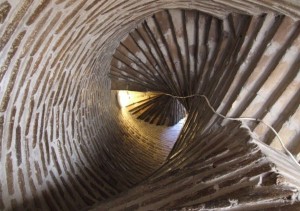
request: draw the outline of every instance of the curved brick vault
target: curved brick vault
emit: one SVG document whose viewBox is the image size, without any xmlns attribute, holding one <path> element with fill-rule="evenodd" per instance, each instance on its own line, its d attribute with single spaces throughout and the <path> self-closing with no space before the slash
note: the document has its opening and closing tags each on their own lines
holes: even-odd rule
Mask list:
<svg viewBox="0 0 300 211">
<path fill-rule="evenodd" d="M 165 210 L 191 208 L 239 210 L 244 209 L 274 209 L 279 206 L 295 210 L 299 208 L 299 171 L 287 156 L 280 152 L 272 150 L 268 145 L 282 150 L 271 130 L 259 123 L 247 123 L 265 145 L 251 138 L 246 130 L 236 123 L 224 121 L 211 112 L 202 98 L 179 100 L 189 114 L 181 133 L 175 143 L 159 136 L 166 127 L 147 124 L 126 116 L 116 105 L 116 92 L 110 90 L 125 89 L 141 91 L 158 91 L 180 96 L 197 93 L 207 95 L 212 104 L 219 112 L 229 116 L 248 116 L 265 120 L 278 131 L 290 151 L 296 156 L 300 153 L 300 93 L 300 29 L 299 25 L 300 5 L 296 0 L 273 1 L 263 0 L 209 0 L 205 1 L 173 0 L 111 1 L 101 0 L 22 0 L 0 0 L 0 7 L 0 206 L 0 210 L 81 210 L 91 208 L 98 210 L 116 209 Z M 171 11 L 171 33 L 166 35 L 160 25 L 163 20 L 170 20 L 166 11 Z M 125 62 L 129 68 L 113 70 L 114 59 Z M 140 27 L 145 19 L 154 24 L 144 31 Z M 190 15 L 185 15 L 178 19 L 176 13 L 181 10 L 194 12 Z M 177 73 L 177 77 L 164 75 L 167 69 Z M 172 63 L 175 53 L 181 68 Z M 153 75 L 153 79 L 140 77 L 140 73 Z M 142 42 L 136 30 L 149 40 Z M 144 56 L 137 51 L 138 47 L 144 50 Z M 146 55 L 146 59 L 142 64 L 133 59 L 143 60 Z M 190 40 L 187 46 L 182 40 Z M 159 67 L 153 66 L 154 60 Z M 183 77 L 186 72 L 189 77 Z"/>
</svg>

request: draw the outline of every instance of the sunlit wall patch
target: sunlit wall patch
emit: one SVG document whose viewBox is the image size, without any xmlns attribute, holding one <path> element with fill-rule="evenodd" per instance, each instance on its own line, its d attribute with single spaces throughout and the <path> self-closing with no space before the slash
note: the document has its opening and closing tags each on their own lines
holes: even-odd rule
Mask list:
<svg viewBox="0 0 300 211">
<path fill-rule="evenodd" d="M 130 91 L 126 91 L 120 90 L 122 91 L 118 91 L 117 97 L 119 106 L 122 108 L 123 108 L 129 105 L 130 103 L 131 96 L 129 92 Z"/>
</svg>

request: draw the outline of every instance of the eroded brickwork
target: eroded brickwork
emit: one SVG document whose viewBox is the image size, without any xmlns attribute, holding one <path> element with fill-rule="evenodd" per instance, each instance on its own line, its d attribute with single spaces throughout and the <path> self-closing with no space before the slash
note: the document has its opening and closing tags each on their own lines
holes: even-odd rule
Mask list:
<svg viewBox="0 0 300 211">
<path fill-rule="evenodd" d="M 0 210 L 18 209 L 49 210 L 78 210 L 113 196 L 127 189 L 142 179 L 161 164 L 161 159 L 151 159 L 152 151 L 156 152 L 154 144 L 144 146 L 139 144 L 139 140 L 149 141 L 152 137 L 142 135 L 126 121 L 120 121 L 117 110 L 111 100 L 109 72 L 112 55 L 122 39 L 147 17 L 163 9 L 180 8 L 195 9 L 222 19 L 232 12 L 258 15 L 268 13 L 268 21 L 264 23 L 264 31 L 270 33 L 268 30 L 277 14 L 292 18 L 283 25 L 281 30 L 293 33 L 296 29 L 294 23 L 300 17 L 299 6 L 293 1 L 261 1 L 249 0 L 238 3 L 234 1 L 198 1 L 178 0 L 174 1 L 156 0 L 131 1 L 123 0 L 110 1 L 84 0 L 26 0 L 22 1 L 10 0 L 1 0 L 0 5 L 0 150 Z M 291 70 L 286 78 L 289 82 L 281 91 L 280 100 L 273 101 L 285 115 L 278 120 L 277 108 L 269 117 L 276 122 L 277 128 L 292 146 L 299 141 L 299 94 L 299 74 L 296 70 L 299 62 L 299 38 L 289 33 L 277 37 L 278 42 L 268 40 L 271 44 L 268 58 L 261 59 L 259 67 L 270 68 L 269 59 L 276 58 L 286 51 L 285 63 L 280 63 L 282 68 Z M 251 55 L 255 56 L 257 52 L 265 52 L 256 48 L 260 42 L 255 45 L 251 41 L 250 46 L 254 45 Z M 252 23 L 253 33 L 261 22 Z M 165 156 L 170 147 L 156 154 Z M 232 114 L 237 114 L 241 112 L 233 107 Z M 294 153 L 299 152 L 299 144 L 296 145 Z M 274 80 L 284 76 L 274 74 Z M 245 94 L 254 88 L 244 89 Z M 260 39 L 267 47 L 267 42 L 262 38 Z M 236 84 L 239 89 L 245 84 Z M 266 136 L 273 136 L 266 130 Z M 270 83 L 266 88 L 273 84 L 270 78 Z M 256 130 L 265 130 L 263 127 Z"/>
<path fill-rule="evenodd" d="M 231 124 L 227 126 L 219 128 L 208 133 L 191 137 L 194 141 L 171 158 L 147 180 L 141 184 L 122 194 L 118 197 L 98 205 L 94 210 L 204 210 L 264 210 L 268 208 L 275 210 L 285 209 L 298 210 L 300 206 L 299 195 L 299 189 L 294 187 L 299 181 L 285 177 L 285 172 L 274 166 L 278 163 L 274 157 L 279 157 L 286 161 L 286 159 L 277 152 L 267 149 L 261 149 L 255 141 L 251 140 L 247 130 L 239 128 L 238 124 Z M 300 174 L 294 172 L 293 176 L 299 177 Z M 289 165 L 291 171 L 298 170 Z M 286 162 L 285 166 L 293 163 Z M 268 154 L 266 159 L 265 153 Z"/>
</svg>

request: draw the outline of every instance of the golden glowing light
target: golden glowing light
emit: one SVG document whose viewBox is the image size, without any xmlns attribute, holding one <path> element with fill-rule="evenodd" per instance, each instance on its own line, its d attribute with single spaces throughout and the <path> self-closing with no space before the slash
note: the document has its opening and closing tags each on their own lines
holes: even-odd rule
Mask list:
<svg viewBox="0 0 300 211">
<path fill-rule="evenodd" d="M 154 94 L 150 94 L 145 92 L 132 91 L 124 90 L 119 90 L 117 94 L 117 98 L 119 106 L 122 108 L 123 108 L 141 101 L 142 100 L 146 100 L 144 99 L 148 98 L 152 96 L 156 96 Z"/>
<path fill-rule="evenodd" d="M 123 108 L 129 105 L 130 103 L 131 105 L 131 100 L 130 100 L 131 98 L 130 93 L 127 91 L 118 91 L 118 99 L 119 105 Z"/>
</svg>

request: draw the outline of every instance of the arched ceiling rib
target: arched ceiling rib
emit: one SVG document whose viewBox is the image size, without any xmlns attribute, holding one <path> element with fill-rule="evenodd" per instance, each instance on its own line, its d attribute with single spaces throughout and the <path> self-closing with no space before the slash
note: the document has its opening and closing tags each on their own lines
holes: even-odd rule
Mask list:
<svg viewBox="0 0 300 211">
<path fill-rule="evenodd" d="M 299 111 L 299 86 L 297 82 L 300 68 L 298 44 L 300 37 L 299 21 L 295 21 L 286 16 L 266 13 L 256 16 L 236 14 L 230 14 L 222 19 L 219 19 L 195 10 L 183 10 L 175 9 L 162 11 L 145 20 L 122 41 L 113 56 L 111 64 L 111 74 L 113 86 L 122 89 L 153 91 L 165 93 L 180 97 L 201 94 L 207 96 L 213 107 L 226 116 L 238 117 L 245 116 L 270 121 L 276 130 L 289 131 L 289 127 L 284 123 L 291 120 L 294 125 Z M 273 144 L 275 136 L 272 130 L 254 122 L 249 123 L 250 128 L 256 132 L 265 143 Z M 286 145 L 298 137 L 297 133 L 287 136 L 282 131 Z M 178 99 L 189 112 L 189 102 L 191 98 Z M 212 125 L 222 119 L 215 119 L 208 123 Z M 292 152 L 299 154 L 295 147 Z M 289 100 L 283 100 L 286 96 Z"/>
<path fill-rule="evenodd" d="M 134 116 L 138 119 L 140 119 L 151 124 L 162 125 L 172 126 L 176 124 L 185 117 L 185 109 L 179 101 L 169 96 L 157 94 L 154 93 L 153 96 L 137 102 L 129 106 L 128 107 L 128 111 Z"/>
<path fill-rule="evenodd" d="M 300 15 L 299 4 L 293 0 L 247 0 L 243 1 L 225 0 L 192 1 L 188 0 L 145 0 L 139 1 L 129 0 L 103 1 L 93 0 L 1 0 L 0 6 L 0 210 L 81 210 L 112 197 L 130 188 L 148 176 L 163 163 L 173 144 L 158 138 L 162 130 L 142 125 L 133 127 L 127 119 L 121 116 L 111 96 L 109 72 L 112 57 L 120 42 L 124 38 L 147 18 L 158 12 L 170 9 L 196 10 L 213 20 L 215 26 L 225 26 L 217 29 L 215 37 L 211 37 L 210 56 L 216 55 L 216 64 L 224 66 L 222 58 L 230 57 L 235 51 L 237 61 L 228 60 L 232 71 L 225 68 L 226 75 L 217 78 L 218 68 L 204 74 L 212 83 L 204 85 L 205 81 L 199 84 L 201 88 L 209 97 L 214 107 L 225 114 L 246 115 L 255 111 L 255 115 L 262 117 L 276 128 L 295 155 L 299 152 L 299 72 L 299 39 L 297 26 Z M 180 101 L 187 108 L 194 106 L 203 110 L 190 111 L 189 126 L 185 125 L 171 156 L 187 145 L 196 142 L 184 138 L 192 131 L 191 135 L 196 136 L 196 131 L 208 132 L 219 127 L 222 122 L 210 113 L 204 103 L 192 99 Z M 260 125 L 249 125 L 268 142 L 274 144 L 274 135 L 266 128 Z M 226 40 L 233 43 L 235 47 L 228 52 L 213 50 L 226 44 Z M 244 36 L 235 40 L 224 38 L 226 34 L 236 34 L 239 30 Z M 160 91 L 169 92 L 172 88 L 159 85 Z M 239 20 L 234 17 L 230 21 L 231 13 L 245 18 Z M 249 108 L 242 102 L 249 96 Z M 185 83 L 192 86 L 182 79 L 180 87 Z M 184 90 L 176 91 L 185 95 Z M 262 105 L 262 109 L 257 109 L 258 105 Z M 260 81 L 255 85 L 251 82 Z M 282 79 L 287 83 L 281 84 Z M 126 58 L 119 58 L 128 62 Z"/>
</svg>

